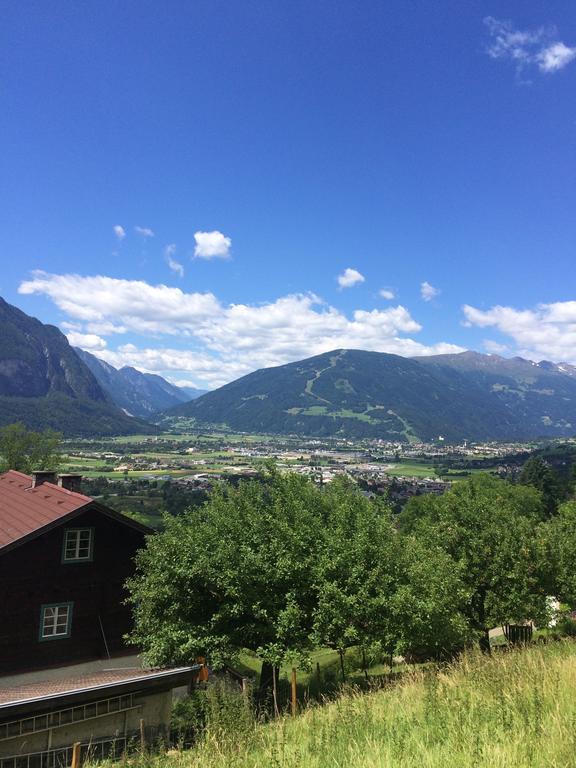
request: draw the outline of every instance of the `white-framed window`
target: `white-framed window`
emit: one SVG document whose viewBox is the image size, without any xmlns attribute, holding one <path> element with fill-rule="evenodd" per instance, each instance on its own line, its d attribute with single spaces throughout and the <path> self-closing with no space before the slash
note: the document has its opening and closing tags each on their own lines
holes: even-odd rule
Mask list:
<svg viewBox="0 0 576 768">
<path fill-rule="evenodd" d="M 59 639 L 70 637 L 72 616 L 73 603 L 64 603 L 43 605 L 41 609 L 39 640 Z"/>
<path fill-rule="evenodd" d="M 65 529 L 64 536 L 63 553 L 62 562 L 72 562 L 91 561 L 93 558 L 93 550 L 94 530 L 91 528 L 80 528 L 76 529 Z"/>
</svg>

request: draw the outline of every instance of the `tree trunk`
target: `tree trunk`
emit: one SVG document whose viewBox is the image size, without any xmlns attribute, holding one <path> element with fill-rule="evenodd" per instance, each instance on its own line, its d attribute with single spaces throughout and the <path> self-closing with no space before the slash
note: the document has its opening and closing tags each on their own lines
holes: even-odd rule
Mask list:
<svg viewBox="0 0 576 768">
<path fill-rule="evenodd" d="M 340 649 L 338 652 L 340 657 L 340 664 L 341 668 L 342 680 L 344 682 L 346 678 L 344 664 L 344 651 Z"/>
<path fill-rule="evenodd" d="M 489 634 L 489 629 L 486 625 L 485 600 L 486 600 L 486 589 L 482 588 L 479 592 L 478 615 L 480 628 L 482 632 L 479 643 L 480 650 L 484 653 L 490 654 L 491 650 Z"/>
<path fill-rule="evenodd" d="M 275 717 L 279 717 L 279 712 L 277 692 L 277 687 L 278 669 L 275 665 L 272 668 L 273 693 L 273 697 L 274 713 Z"/>
<path fill-rule="evenodd" d="M 268 712 L 270 711 L 270 705 L 274 706 L 273 702 L 274 696 L 274 667 L 268 662 L 263 662 L 260 675 L 259 685 L 256 694 L 256 702 Z"/>
<path fill-rule="evenodd" d="M 490 642 L 489 631 L 487 628 L 483 628 L 479 643 L 480 649 L 483 653 L 491 654 L 491 647 Z"/>
</svg>

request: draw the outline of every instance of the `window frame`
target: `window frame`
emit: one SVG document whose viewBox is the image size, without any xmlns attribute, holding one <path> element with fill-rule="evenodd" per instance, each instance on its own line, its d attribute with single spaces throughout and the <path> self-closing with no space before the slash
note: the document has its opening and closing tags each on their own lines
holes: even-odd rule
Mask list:
<svg viewBox="0 0 576 768">
<path fill-rule="evenodd" d="M 71 636 L 72 619 L 73 613 L 74 602 L 57 602 L 59 603 L 42 604 L 40 610 L 39 641 L 41 642 L 55 640 L 66 639 Z M 68 608 L 66 629 L 65 633 L 54 634 L 50 635 L 44 635 L 44 627 L 46 610 L 52 608 Z"/>
<path fill-rule="evenodd" d="M 79 528 L 65 528 L 64 531 L 62 551 L 62 556 L 61 560 L 63 564 L 85 563 L 93 561 L 94 541 L 94 527 L 81 527 Z M 69 534 L 78 534 L 77 545 L 79 542 L 80 533 L 89 531 L 89 551 L 87 557 L 67 557 L 67 544 Z M 78 550 L 78 545 L 75 550 Z"/>
</svg>

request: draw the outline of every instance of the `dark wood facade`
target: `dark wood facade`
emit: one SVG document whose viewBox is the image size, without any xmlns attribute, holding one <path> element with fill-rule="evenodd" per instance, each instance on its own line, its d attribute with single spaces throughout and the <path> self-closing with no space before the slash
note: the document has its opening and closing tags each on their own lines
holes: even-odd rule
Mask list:
<svg viewBox="0 0 576 768">
<path fill-rule="evenodd" d="M 0 554 L 0 676 L 78 662 L 107 658 L 129 650 L 123 639 L 131 625 L 131 609 L 123 603 L 126 597 L 124 584 L 134 570 L 134 555 L 143 546 L 147 529 L 115 514 L 109 515 L 95 503 L 65 518 L 53 527 Z M 42 610 L 46 605 L 69 605 L 71 609 L 69 636 L 42 638 Z M 70 562 L 63 557 L 66 529 L 88 529 L 92 531 L 93 546 L 89 560 Z"/>
</svg>

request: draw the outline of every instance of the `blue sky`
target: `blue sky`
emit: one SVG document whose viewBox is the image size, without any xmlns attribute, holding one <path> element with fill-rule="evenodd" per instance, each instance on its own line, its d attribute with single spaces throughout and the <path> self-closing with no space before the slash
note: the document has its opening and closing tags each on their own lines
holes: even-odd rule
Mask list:
<svg viewBox="0 0 576 768">
<path fill-rule="evenodd" d="M 126 364 L 211 388 L 259 367 L 284 363 L 344 345 L 405 354 L 425 354 L 462 348 L 576 362 L 576 309 L 574 258 L 576 254 L 576 4 L 568 2 L 444 0 L 370 2 L 250 0 L 33 2 L 18 0 L 0 5 L 0 295 L 29 313 L 62 328 L 74 342 L 118 365 Z"/>
</svg>

